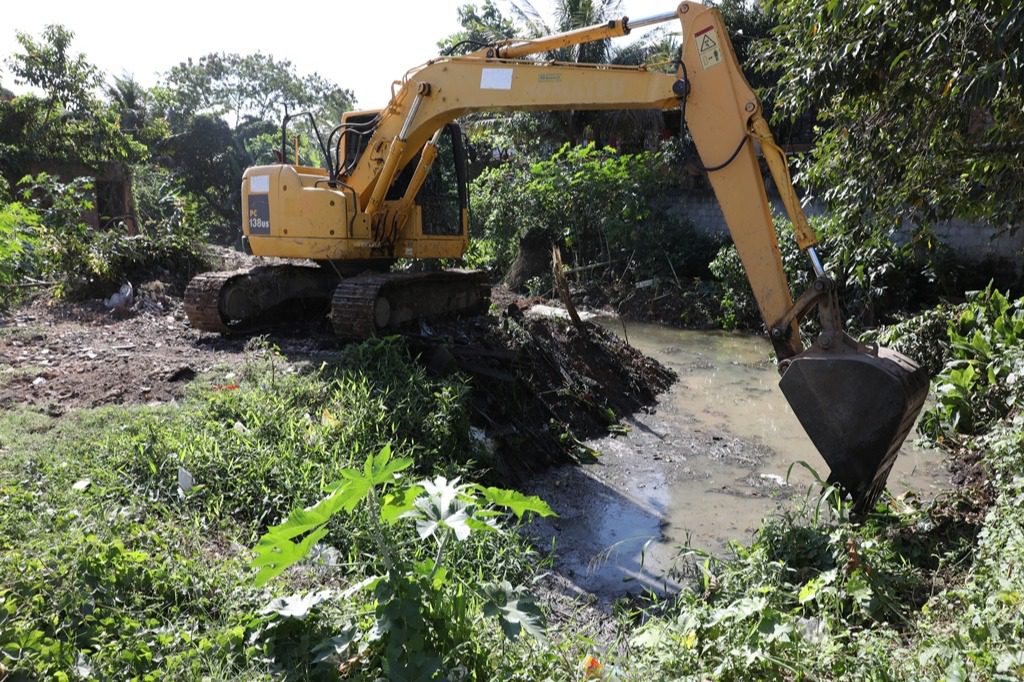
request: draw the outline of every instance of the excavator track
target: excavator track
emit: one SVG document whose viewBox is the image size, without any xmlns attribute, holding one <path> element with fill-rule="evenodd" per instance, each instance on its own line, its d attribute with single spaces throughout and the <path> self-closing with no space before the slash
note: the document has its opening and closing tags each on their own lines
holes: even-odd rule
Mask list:
<svg viewBox="0 0 1024 682">
<path fill-rule="evenodd" d="M 221 291 L 227 281 L 234 277 L 242 275 L 243 271 L 206 273 L 193 277 L 186 289 L 184 299 L 184 308 L 191 327 L 198 330 L 226 334 L 231 332 L 230 328 L 222 318 L 219 309 L 219 301 Z"/>
<path fill-rule="evenodd" d="M 469 271 L 448 271 L 432 273 L 366 273 L 341 280 L 330 268 L 287 264 L 263 266 L 239 271 L 207 273 L 194 277 L 185 291 L 185 310 L 192 328 L 222 334 L 242 334 L 275 327 L 288 320 L 294 321 L 302 312 L 311 313 L 305 317 L 319 317 L 329 311 L 336 335 L 349 340 L 364 339 L 419 319 L 482 310 L 489 301 L 489 291 L 482 273 Z"/>
<path fill-rule="evenodd" d="M 286 320 L 294 320 L 298 313 L 308 311 L 315 315 L 321 315 L 327 310 L 332 292 L 339 278 L 328 269 L 314 266 L 286 264 L 261 266 L 249 269 L 226 272 L 204 273 L 192 279 L 185 292 L 185 311 L 192 328 L 222 334 L 240 334 L 274 327 Z"/>
<path fill-rule="evenodd" d="M 481 310 L 489 303 L 489 289 L 484 280 L 483 273 L 472 271 L 445 271 L 432 273 L 370 273 L 343 280 L 335 290 L 332 298 L 331 319 L 335 334 L 346 339 L 364 339 L 395 328 L 417 319 Z"/>
</svg>

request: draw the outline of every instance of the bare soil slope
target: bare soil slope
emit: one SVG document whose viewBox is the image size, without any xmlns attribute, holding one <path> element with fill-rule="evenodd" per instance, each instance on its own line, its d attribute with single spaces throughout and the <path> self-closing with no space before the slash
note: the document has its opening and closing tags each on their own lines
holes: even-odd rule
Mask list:
<svg viewBox="0 0 1024 682">
<path fill-rule="evenodd" d="M 474 421 L 495 439 L 511 474 L 524 474 L 566 459 L 577 438 L 599 434 L 618 418 L 653 404 L 658 393 L 668 388 L 675 375 L 597 326 L 574 327 L 561 320 L 527 318 L 521 310 L 528 305 L 500 291 L 503 312 L 425 324 L 409 329 L 405 340 L 433 373 L 460 372 L 470 378 Z M 224 337 L 191 329 L 183 311 L 180 287 L 156 281 L 138 286 L 131 309 L 119 316 L 111 312 L 99 300 L 74 303 L 40 299 L 0 319 L 0 406 L 34 405 L 55 415 L 72 408 L 171 401 L 180 398 L 189 382 L 213 368 L 238 366 L 244 359 L 248 337 Z M 325 320 L 270 334 L 269 339 L 290 361 L 332 361 L 344 344 L 332 335 Z"/>
</svg>

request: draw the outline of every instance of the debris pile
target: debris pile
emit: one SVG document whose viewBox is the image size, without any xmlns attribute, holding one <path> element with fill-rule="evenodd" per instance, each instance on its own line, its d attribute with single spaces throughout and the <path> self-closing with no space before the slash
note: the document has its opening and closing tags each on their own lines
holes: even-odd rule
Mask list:
<svg viewBox="0 0 1024 682">
<path fill-rule="evenodd" d="M 621 417 L 653 406 L 657 396 L 675 381 L 675 373 L 654 360 L 650 359 L 608 331 L 587 321 L 578 326 L 557 318 L 527 318 L 515 303 L 498 316 L 486 315 L 447 321 L 407 338 L 432 372 L 443 373 L 458 371 L 471 378 L 473 407 L 478 423 L 498 444 L 502 473 L 520 477 L 586 452 L 579 440 L 606 432 Z"/>
</svg>

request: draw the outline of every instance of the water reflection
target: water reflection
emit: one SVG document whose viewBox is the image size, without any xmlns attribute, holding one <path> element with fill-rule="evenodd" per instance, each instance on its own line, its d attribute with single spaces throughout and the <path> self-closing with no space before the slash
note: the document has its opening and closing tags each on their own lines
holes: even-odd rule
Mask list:
<svg viewBox="0 0 1024 682">
<path fill-rule="evenodd" d="M 722 431 L 766 445 L 776 454 L 757 470 L 759 474 L 785 477 L 792 464 L 803 460 L 826 477 L 828 469 L 778 388 L 778 372 L 769 359 L 771 347 L 767 339 L 756 336 L 674 329 L 658 325 L 630 323 L 627 328 L 630 344 L 677 371 L 680 381 L 659 405 L 659 415 L 670 419 L 675 413 L 694 417 L 697 431 Z M 916 444 L 913 434 L 904 445 L 889 477 L 888 486 L 893 494 L 900 495 L 910 490 L 929 499 L 946 485 L 941 452 Z M 794 468 L 790 481 L 793 485 L 810 485 L 814 477 L 803 467 Z M 618 320 L 602 320 L 607 328 L 621 335 L 623 326 Z"/>
</svg>

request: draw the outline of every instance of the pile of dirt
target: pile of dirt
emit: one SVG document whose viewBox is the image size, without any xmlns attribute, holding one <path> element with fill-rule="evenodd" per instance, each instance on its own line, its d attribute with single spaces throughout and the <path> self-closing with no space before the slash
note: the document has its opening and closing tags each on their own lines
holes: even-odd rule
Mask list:
<svg viewBox="0 0 1024 682">
<path fill-rule="evenodd" d="M 527 302 L 513 302 L 500 314 L 445 321 L 406 338 L 435 374 L 457 371 L 471 378 L 472 406 L 478 425 L 497 442 L 502 472 L 518 478 L 585 452 L 579 440 L 603 434 L 622 417 L 652 407 L 657 397 L 675 381 L 675 373 L 646 356 L 601 327 L 587 322 L 577 326 L 558 318 L 532 318 L 522 312 Z"/>
</svg>

